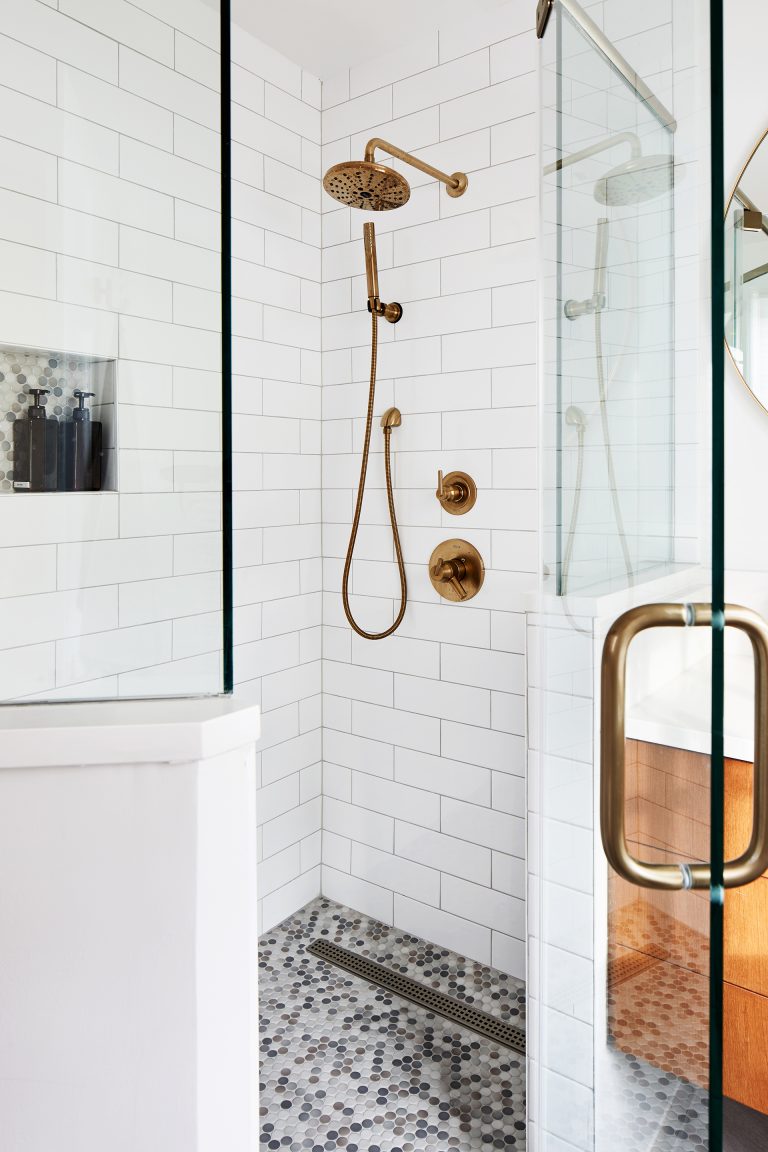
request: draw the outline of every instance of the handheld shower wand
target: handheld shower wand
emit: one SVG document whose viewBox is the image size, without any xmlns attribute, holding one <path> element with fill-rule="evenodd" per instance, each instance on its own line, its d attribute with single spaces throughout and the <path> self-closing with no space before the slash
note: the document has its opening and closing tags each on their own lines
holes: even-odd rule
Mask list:
<svg viewBox="0 0 768 1152">
<path fill-rule="evenodd" d="M 379 297 L 378 270 L 376 247 L 375 228 L 373 222 L 367 222 L 363 226 L 368 299 L 368 310 L 374 315 L 383 317 L 390 323 L 396 323 L 401 319 L 403 312 L 402 306 L 395 302 L 387 304 L 382 303 Z"/>
<path fill-rule="evenodd" d="M 596 231 L 596 249 L 593 282 L 593 292 L 590 298 L 578 301 L 571 299 L 566 301 L 562 308 L 567 319 L 572 320 L 601 311 L 605 308 L 607 300 L 606 295 L 606 284 L 608 241 L 608 228 L 609 222 L 607 218 L 601 218 L 597 220 Z"/>
<path fill-rule="evenodd" d="M 603 442 L 613 511 L 629 588 L 634 585 L 635 575 L 624 523 L 615 468 L 608 411 L 608 389 L 604 360 L 602 314 L 607 305 L 607 265 L 609 241 L 609 220 L 601 216 L 596 223 L 593 293 L 589 299 L 582 301 L 568 300 L 564 306 L 564 313 L 570 321 L 589 314 L 594 315 L 595 361 Z M 577 428 L 578 441 L 577 472 L 571 516 L 561 569 L 560 594 L 565 598 L 569 589 L 569 580 L 582 494 L 586 423 L 583 411 L 572 405 L 565 412 L 566 425 Z"/>
<path fill-rule="evenodd" d="M 342 601 L 347 620 L 356 633 L 365 639 L 375 640 L 384 639 L 396 631 L 403 619 L 407 603 L 407 581 L 394 501 L 391 459 L 391 438 L 393 430 L 402 424 L 401 412 L 396 408 L 389 408 L 380 419 L 384 441 L 384 456 L 387 498 L 400 584 L 400 609 L 392 626 L 379 633 L 368 632 L 358 625 L 352 613 L 349 591 L 353 558 L 363 505 L 371 441 L 377 374 L 378 348 L 378 320 L 381 315 L 391 323 L 396 323 L 402 315 L 403 309 L 398 303 L 384 304 L 380 301 L 379 294 L 375 231 L 373 223 L 363 225 L 368 298 L 368 309 L 371 314 L 372 330 L 370 383 L 360 476 L 351 532 L 342 577 Z"/>
<path fill-rule="evenodd" d="M 363 232 L 369 308 L 374 309 L 370 306 L 379 298 L 378 272 L 375 230 L 373 222 L 363 224 Z"/>
</svg>

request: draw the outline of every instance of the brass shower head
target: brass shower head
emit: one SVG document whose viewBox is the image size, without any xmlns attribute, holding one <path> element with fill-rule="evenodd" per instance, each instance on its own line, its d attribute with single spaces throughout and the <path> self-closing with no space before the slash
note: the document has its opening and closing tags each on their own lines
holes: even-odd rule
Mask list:
<svg viewBox="0 0 768 1152">
<path fill-rule="evenodd" d="M 348 206 L 370 211 L 384 211 L 397 208 L 405 204 L 410 197 L 410 187 L 404 177 L 385 165 L 363 161 L 350 161 L 337 164 L 330 168 L 324 178 L 323 184 L 326 191 L 335 199 Z"/>
<path fill-rule="evenodd" d="M 370 211 L 387 211 L 404 205 L 410 197 L 410 186 L 403 176 L 387 166 L 375 162 L 375 150 L 379 149 L 444 183 L 450 197 L 462 196 L 468 185 L 465 173 L 446 174 L 401 149 L 378 138 L 374 138 L 367 143 L 364 161 L 346 161 L 335 165 L 326 172 L 323 183 L 326 192 L 342 204 Z"/>
<path fill-rule="evenodd" d="M 672 190 L 674 186 L 675 169 L 673 156 L 666 154 L 641 157 L 635 157 L 615 167 L 597 181 L 594 190 L 594 197 L 600 203 L 609 206 L 620 206 L 635 205 L 654 198 Z"/>
</svg>

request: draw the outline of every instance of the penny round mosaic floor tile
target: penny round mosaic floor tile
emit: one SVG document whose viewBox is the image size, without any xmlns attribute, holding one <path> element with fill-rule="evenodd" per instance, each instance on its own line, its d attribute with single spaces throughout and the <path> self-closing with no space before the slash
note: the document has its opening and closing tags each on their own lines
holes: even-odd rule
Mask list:
<svg viewBox="0 0 768 1152">
<path fill-rule="evenodd" d="M 318 900 L 262 938 L 260 950 L 261 1074 L 261 1148 L 303 1152 L 410 1152 L 417 1149 L 464 1152 L 483 1149 L 525 1148 L 525 1059 L 306 954 L 307 945 L 322 936 L 468 1003 L 521 1026 L 525 1017 L 524 983 L 325 900 Z"/>
</svg>

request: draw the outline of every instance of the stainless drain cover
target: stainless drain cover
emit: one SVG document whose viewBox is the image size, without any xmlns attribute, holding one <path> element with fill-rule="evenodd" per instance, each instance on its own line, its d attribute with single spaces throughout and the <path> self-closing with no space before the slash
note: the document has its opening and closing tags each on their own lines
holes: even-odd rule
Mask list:
<svg viewBox="0 0 768 1152">
<path fill-rule="evenodd" d="M 499 1020 L 485 1012 L 396 972 L 377 962 L 323 939 L 317 939 L 308 946 L 307 951 L 314 956 L 347 972 L 415 1004 L 428 1011 L 439 1015 L 459 1026 L 474 1032 L 496 1043 L 524 1055 L 526 1051 L 526 1036 L 524 1030 Z"/>
</svg>

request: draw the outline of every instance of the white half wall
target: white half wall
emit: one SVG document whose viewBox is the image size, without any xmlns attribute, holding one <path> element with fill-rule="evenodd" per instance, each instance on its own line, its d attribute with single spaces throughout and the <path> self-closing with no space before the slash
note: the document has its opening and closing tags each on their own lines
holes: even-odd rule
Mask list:
<svg viewBox="0 0 768 1152">
<path fill-rule="evenodd" d="M 33 1152 L 132 1152 L 136 1149 L 170 1152 L 252 1152 L 258 1132 L 258 1033 L 256 1022 L 255 762 L 250 748 L 196 763 L 11 769 L 0 771 L 0 915 L 3 925 L 3 994 L 0 1009 L 0 1110 L 3 1146 Z"/>
</svg>

